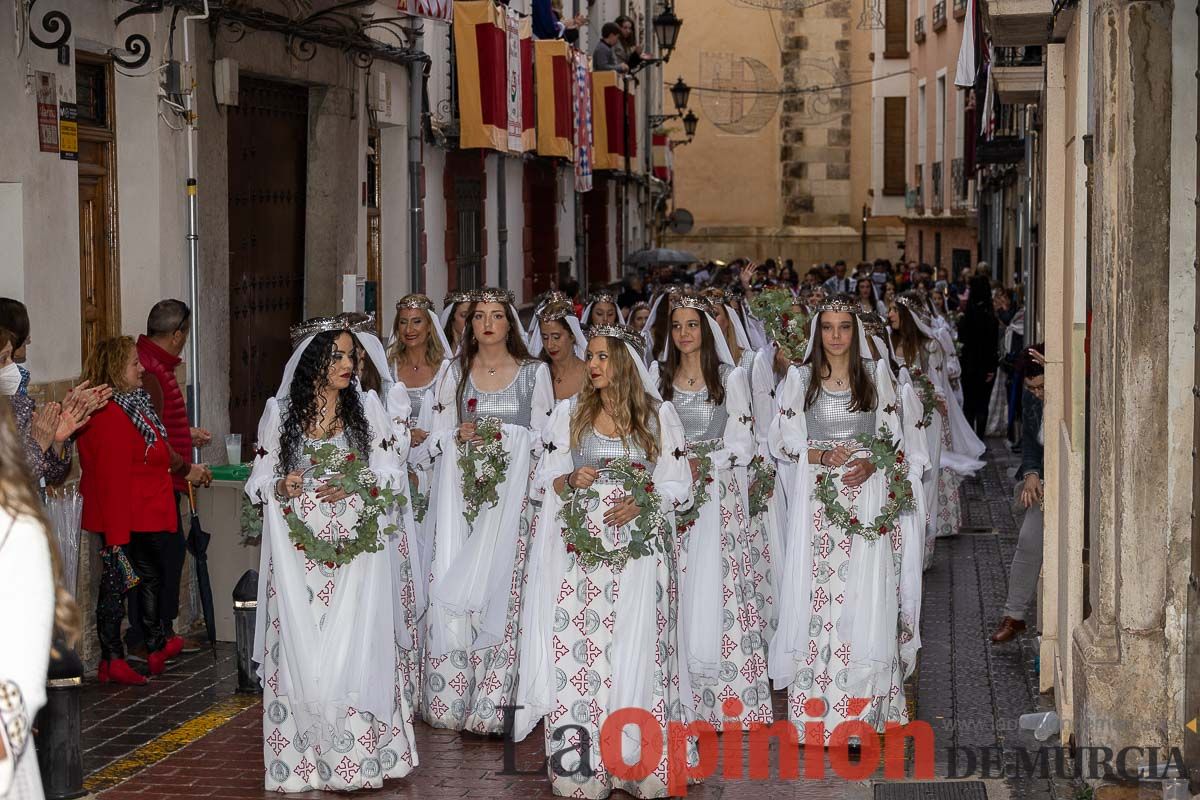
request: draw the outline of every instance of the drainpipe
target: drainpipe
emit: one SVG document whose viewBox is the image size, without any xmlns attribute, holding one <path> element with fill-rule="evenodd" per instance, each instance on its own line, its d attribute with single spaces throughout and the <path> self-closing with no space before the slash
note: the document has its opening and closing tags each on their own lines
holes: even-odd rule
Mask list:
<svg viewBox="0 0 1200 800">
<path fill-rule="evenodd" d="M 424 272 L 422 266 L 422 236 L 424 224 L 423 194 L 421 190 L 422 159 L 423 92 L 427 69 L 431 60 L 426 53 L 422 58 L 408 64 L 409 88 L 408 128 L 408 168 L 410 219 L 409 223 L 410 281 L 411 291 L 415 293 L 426 293 Z M 420 48 L 420 27 L 414 32 L 413 48 Z"/>
<path fill-rule="evenodd" d="M 191 379 L 188 392 L 191 403 L 191 423 L 193 427 L 201 427 L 200 378 L 199 339 L 200 341 L 198 276 L 199 270 L 198 237 L 198 185 L 196 165 L 196 142 L 197 116 L 195 106 L 196 83 L 193 76 L 192 84 L 184 97 L 187 124 L 186 141 L 187 174 L 186 187 L 188 210 L 187 234 L 189 267 L 189 303 L 191 311 L 191 327 L 189 339 L 189 355 Z M 183 57 L 184 64 L 192 65 L 189 31 L 189 21 L 207 19 L 209 15 L 209 0 L 203 0 L 203 10 L 202 14 L 185 16 L 182 21 Z M 201 459 L 199 447 L 192 447 L 192 463 L 199 463 Z M 193 67 L 191 74 L 196 75 Z"/>
</svg>

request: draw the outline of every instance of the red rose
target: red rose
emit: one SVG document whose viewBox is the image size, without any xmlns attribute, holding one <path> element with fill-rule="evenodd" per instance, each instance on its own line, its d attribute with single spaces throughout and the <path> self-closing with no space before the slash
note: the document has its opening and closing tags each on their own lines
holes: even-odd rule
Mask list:
<svg viewBox="0 0 1200 800">
<path fill-rule="evenodd" d="M 287 515 L 292 513 L 292 511 L 290 507 L 285 507 L 283 510 L 283 514 Z"/>
<path fill-rule="evenodd" d="M 647 482 L 644 487 L 644 491 L 647 493 L 653 493 L 654 489 L 654 485 L 653 482 Z"/>
<path fill-rule="evenodd" d="M 886 525 L 881 525 L 879 528 L 879 533 L 882 534 L 886 534 L 888 529 Z"/>
<path fill-rule="evenodd" d="M 355 453 L 351 453 L 347 455 L 345 460 L 348 462 L 354 462 L 356 459 L 356 455 Z"/>
<path fill-rule="evenodd" d="M 302 543 L 298 543 L 295 545 L 295 549 L 299 551 L 304 552 L 306 548 L 305 547 Z"/>
<path fill-rule="evenodd" d="M 896 458 L 897 463 L 902 463 L 904 460 L 904 455 L 903 451 L 898 451 Z"/>
<path fill-rule="evenodd" d="M 329 568 L 333 568 L 337 566 L 336 565 L 335 562 L 331 561 L 325 561 L 325 566 Z"/>
<path fill-rule="evenodd" d="M 569 553 L 575 553 L 576 549 L 574 545 L 570 543 L 566 543 L 566 551 Z"/>
<path fill-rule="evenodd" d="M 477 399 L 472 398 L 467 400 L 467 407 L 468 413 L 473 414 L 475 413 L 477 406 Z"/>
<path fill-rule="evenodd" d="M 896 496 L 894 492 L 889 491 L 888 496 L 889 500 L 894 500 Z"/>
<path fill-rule="evenodd" d="M 310 458 L 310 463 L 315 466 L 319 463 L 317 459 L 313 458 Z"/>
<path fill-rule="evenodd" d="M 376 499 L 379 495 L 379 491 L 378 487 L 373 487 L 370 491 L 370 496 Z"/>
<path fill-rule="evenodd" d="M 859 520 L 856 516 L 852 516 L 850 520 L 850 524 L 853 525 L 857 525 L 859 524 Z"/>
<path fill-rule="evenodd" d="M 781 321 L 786 325 L 790 320 L 790 315 L 785 313 L 780 316 Z"/>
<path fill-rule="evenodd" d="M 638 470 L 644 470 L 645 466 L 639 462 L 635 462 L 630 465 L 635 469 Z"/>
<path fill-rule="evenodd" d="M 502 437 L 502 433 L 498 432 L 494 435 L 494 440 L 497 441 L 501 441 Z"/>
</svg>

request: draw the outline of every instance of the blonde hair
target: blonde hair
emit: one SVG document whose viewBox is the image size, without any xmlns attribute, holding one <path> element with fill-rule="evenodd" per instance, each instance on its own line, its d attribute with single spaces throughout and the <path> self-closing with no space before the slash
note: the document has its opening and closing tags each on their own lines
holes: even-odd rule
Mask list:
<svg viewBox="0 0 1200 800">
<path fill-rule="evenodd" d="M 106 384 L 116 391 L 127 391 L 123 381 L 123 373 L 130 354 L 136 350 L 136 342 L 130 336 L 116 336 L 99 341 L 85 362 L 82 378 L 95 386 Z"/>
<path fill-rule="evenodd" d="M 608 391 L 612 394 L 611 415 L 618 432 L 623 440 L 630 440 L 644 451 L 647 460 L 656 461 L 659 454 L 659 439 L 655 432 L 651 430 L 649 420 L 656 410 L 642 383 L 640 374 L 624 343 L 611 337 L 596 337 L 605 339 L 608 346 L 610 377 Z M 602 407 L 601 394 L 589 381 L 585 381 L 570 423 L 570 444 L 573 449 L 577 448 L 584 435 L 591 430 Z"/>
<path fill-rule="evenodd" d="M 408 310 L 418 310 L 424 315 L 429 327 L 425 348 L 424 359 L 427 365 L 438 367 L 446 355 L 433 328 L 436 323 L 428 311 L 420 309 L 399 308 L 395 316 L 392 329 L 392 343 L 388 348 L 387 355 L 391 365 L 395 367 L 400 364 L 406 353 L 407 349 L 399 335 L 399 320 L 402 313 Z M 410 297 L 416 296 L 410 295 L 401 300 L 402 303 Z"/>
<path fill-rule="evenodd" d="M 55 596 L 55 627 L 70 648 L 78 641 L 81 628 L 79 609 L 71 594 L 62 583 L 62 571 L 58 547 L 51 534 L 50 524 L 26 464 L 23 441 L 15 427 L 9 403 L 0 403 L 0 506 L 14 517 L 25 516 L 33 519 L 45 535 L 50 556 Z M 51 653 L 56 659 L 59 654 L 52 646 Z"/>
</svg>

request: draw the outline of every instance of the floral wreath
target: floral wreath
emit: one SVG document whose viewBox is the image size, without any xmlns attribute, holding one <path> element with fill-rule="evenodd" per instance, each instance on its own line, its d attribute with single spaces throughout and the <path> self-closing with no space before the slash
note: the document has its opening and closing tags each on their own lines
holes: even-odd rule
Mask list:
<svg viewBox="0 0 1200 800">
<path fill-rule="evenodd" d="M 504 446 L 501 420 L 497 418 L 483 418 L 476 421 L 476 435 L 483 441 L 458 444 L 458 464 L 462 473 L 463 515 L 468 524 L 474 524 L 485 505 L 495 507 L 499 502 L 498 487 L 506 479 L 510 456 Z M 473 414 L 476 400 L 472 398 L 468 402 L 468 411 Z"/>
<path fill-rule="evenodd" d="M 751 461 L 749 467 L 750 474 L 749 479 L 750 490 L 748 500 L 750 518 L 756 517 L 765 512 L 768 506 L 768 502 L 774 491 L 777 473 L 776 467 L 761 455 L 756 455 Z"/>
<path fill-rule="evenodd" d="M 574 489 L 565 485 L 558 495 L 565 502 L 557 515 L 563 526 L 562 534 L 567 552 L 575 554 L 577 560 L 583 567 L 591 567 L 602 563 L 607 564 L 615 571 L 621 571 L 629 560 L 651 555 L 655 551 L 662 552 L 662 532 L 665 527 L 665 518 L 661 511 L 661 496 L 655 489 L 653 478 L 644 464 L 623 457 L 607 461 L 602 470 L 618 481 L 626 493 L 633 497 L 641 512 L 630 525 L 630 542 L 623 547 L 612 550 L 605 549 L 600 538 L 588 529 L 588 501 L 598 500 L 600 495 L 594 488 Z"/>
<path fill-rule="evenodd" d="M 314 478 L 341 489 L 349 496 L 357 496 L 362 504 L 356 527 L 357 536 L 332 542 L 318 538 L 289 504 L 282 509 L 289 531 L 289 536 L 298 551 L 303 552 L 308 559 L 322 563 L 331 568 L 346 565 L 360 554 L 379 552 L 384 546 L 380 538 L 396 531 L 396 525 L 389 525 L 381 531 L 379 518 L 393 505 L 404 506 L 407 501 L 403 494 L 378 485 L 377 477 L 357 452 L 344 450 L 332 443 L 325 443 L 315 447 L 306 444 L 303 452 L 309 458 Z"/>
<path fill-rule="evenodd" d="M 762 321 L 768 338 L 781 350 L 790 361 L 795 362 L 803 359 L 808 342 L 808 318 L 803 314 L 795 315 L 791 308 L 797 302 L 789 291 L 780 289 L 761 292 L 750 303 L 750 307 L 755 316 Z"/>
<path fill-rule="evenodd" d="M 895 527 L 897 519 L 902 512 L 915 508 L 915 502 L 908 479 L 908 471 L 904 453 L 892 443 L 891 434 L 887 426 L 882 425 L 878 436 L 860 434 L 856 439 L 869 453 L 867 457 L 870 463 L 883 472 L 887 482 L 887 501 L 868 528 L 852 511 L 845 509 L 838 501 L 838 491 L 834 484 L 832 470 L 827 470 L 816 477 L 814 497 L 823 505 L 826 518 L 850 535 L 858 535 L 869 541 L 873 541 L 887 534 Z"/>
<path fill-rule="evenodd" d="M 697 475 L 694 481 L 695 490 L 692 505 L 684 511 L 676 513 L 676 532 L 682 534 L 692 528 L 698 519 L 702 508 L 708 500 L 708 494 L 706 487 L 713 482 L 711 453 L 720 447 L 721 440 L 709 442 L 703 442 L 689 448 L 686 456 L 697 458 Z"/>
<path fill-rule="evenodd" d="M 911 380 L 922 402 L 923 412 L 922 419 L 914 424 L 916 428 L 925 428 L 931 426 L 934 410 L 937 405 L 937 396 L 935 387 L 923 370 L 918 368 L 910 371 Z"/>
</svg>

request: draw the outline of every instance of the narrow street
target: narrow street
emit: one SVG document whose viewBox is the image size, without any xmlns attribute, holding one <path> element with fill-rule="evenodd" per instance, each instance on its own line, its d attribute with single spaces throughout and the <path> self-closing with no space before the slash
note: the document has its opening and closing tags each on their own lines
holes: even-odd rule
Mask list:
<svg viewBox="0 0 1200 800">
<path fill-rule="evenodd" d="M 988 467 L 964 486 L 964 533 L 939 541 L 934 564 L 925 575 L 920 666 L 910 681 L 910 708 L 935 731 L 937 784 L 848 782 L 827 772 L 824 780 L 779 781 L 724 780 L 718 775 L 691 789 L 688 796 L 704 800 L 754 798 L 829 798 L 894 800 L 933 797 L 949 800 L 1074 800 L 1076 792 L 1068 782 L 1042 779 L 969 777 L 959 782 L 947 782 L 946 748 L 1037 747 L 1030 732 L 1016 730 L 1019 714 L 1053 708 L 1052 699 L 1037 694 L 1036 642 L 1029 633 L 1006 645 L 994 646 L 987 639 L 999 616 L 1018 527 L 1011 508 L 1011 474 L 1018 460 L 997 440 L 990 441 Z M 237 694 L 232 646 L 221 645 L 215 663 L 210 652 L 190 656 L 147 687 L 115 688 L 88 683 L 84 703 L 84 754 L 88 788 L 105 800 L 201 797 L 254 798 L 273 796 L 262 789 L 261 698 Z M 392 782 L 370 795 L 385 798 L 550 798 L 549 785 L 543 774 L 505 775 L 502 743 L 434 729 L 417 722 L 417 744 L 421 765 L 405 780 Z M 518 770 L 536 770 L 544 756 L 540 731 L 515 748 Z M 776 715 L 785 714 L 784 693 L 775 693 Z"/>
</svg>

